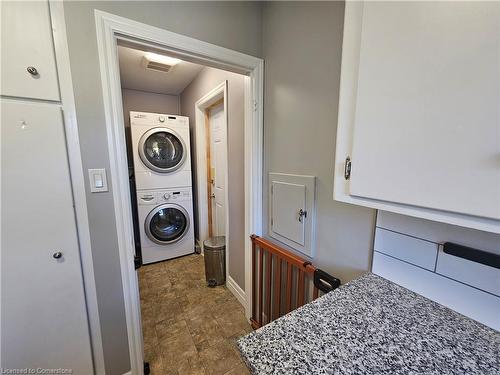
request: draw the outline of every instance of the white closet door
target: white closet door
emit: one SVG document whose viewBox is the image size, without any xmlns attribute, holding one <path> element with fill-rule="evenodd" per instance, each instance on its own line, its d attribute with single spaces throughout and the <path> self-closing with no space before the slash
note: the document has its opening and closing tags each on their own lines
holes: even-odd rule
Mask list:
<svg viewBox="0 0 500 375">
<path fill-rule="evenodd" d="M 350 188 L 351 195 L 496 219 L 500 218 L 500 2 L 366 2 L 363 9 L 359 67 Z"/>
<path fill-rule="evenodd" d="M 73 370 L 73 374 L 93 374 L 90 342 L 78 241 L 61 109 L 58 105 L 1 100 L 1 170 L 2 176 L 1 185 L 1 273 L 2 277 L 1 292 L 1 330 L 2 368 L 68 368 Z M 62 257 L 57 257 L 59 251 Z"/>
<path fill-rule="evenodd" d="M 59 101 L 59 92 L 51 24 L 48 1 L 0 1 L 1 19 L 1 86 L 0 93 L 7 96 L 24 97 Z M 35 68 L 38 74 L 31 74 L 27 71 L 29 66 Z"/>
<path fill-rule="evenodd" d="M 226 230 L 225 226 L 226 218 L 226 186 L 227 160 L 226 149 L 227 151 L 226 130 L 224 105 L 223 103 L 210 110 L 209 118 L 210 130 L 211 134 L 210 141 L 212 172 L 213 183 L 212 184 L 213 189 L 212 204 L 212 215 L 213 235 L 218 236 L 222 236 L 226 235 Z"/>
</svg>

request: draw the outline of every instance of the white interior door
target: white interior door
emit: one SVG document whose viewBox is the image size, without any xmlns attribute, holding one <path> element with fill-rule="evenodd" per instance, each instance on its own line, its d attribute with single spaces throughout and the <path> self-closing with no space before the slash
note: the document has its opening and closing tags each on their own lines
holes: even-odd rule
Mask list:
<svg viewBox="0 0 500 375">
<path fill-rule="evenodd" d="M 212 179 L 211 183 L 212 187 L 212 195 L 211 199 L 212 209 L 212 234 L 215 236 L 221 236 L 225 235 L 226 189 L 227 157 L 226 128 L 224 108 L 224 104 L 222 103 L 210 109 L 209 114 L 210 138 L 210 151 L 211 173 Z"/>
<path fill-rule="evenodd" d="M 2 203 L 1 218 L 1 290 L 1 368 L 61 368 L 72 369 L 73 374 L 93 374 L 91 349 L 73 201 L 61 108 L 57 105 L 51 104 L 1 100 L 1 174 L 1 199 Z"/>
</svg>

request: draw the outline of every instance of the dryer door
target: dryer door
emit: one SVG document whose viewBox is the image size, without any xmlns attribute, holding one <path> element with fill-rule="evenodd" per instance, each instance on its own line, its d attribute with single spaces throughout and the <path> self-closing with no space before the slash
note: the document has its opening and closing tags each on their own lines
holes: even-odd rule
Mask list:
<svg viewBox="0 0 500 375">
<path fill-rule="evenodd" d="M 163 127 L 157 127 L 149 130 L 140 138 L 138 148 L 139 155 L 143 163 L 151 170 L 162 173 L 169 173 L 174 171 L 181 167 L 186 158 L 186 146 L 182 138 L 174 130 Z"/>
<path fill-rule="evenodd" d="M 147 215 L 145 222 L 145 231 L 149 239 L 154 242 L 160 244 L 170 244 L 178 241 L 182 239 L 188 231 L 190 223 L 187 211 L 179 205 L 167 203 L 156 207 Z"/>
</svg>

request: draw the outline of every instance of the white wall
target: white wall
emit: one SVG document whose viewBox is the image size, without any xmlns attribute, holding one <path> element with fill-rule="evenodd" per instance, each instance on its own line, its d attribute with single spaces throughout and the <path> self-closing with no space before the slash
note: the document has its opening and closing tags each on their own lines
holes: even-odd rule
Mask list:
<svg viewBox="0 0 500 375">
<path fill-rule="evenodd" d="M 263 56 L 265 60 L 265 102 L 264 106 L 265 132 L 265 177 L 270 172 L 313 175 L 317 177 L 317 195 L 316 256 L 312 259 L 314 264 L 346 282 L 370 269 L 372 242 L 376 211 L 333 201 L 333 172 L 337 119 L 344 6 L 343 2 L 265 2 L 263 9 Z M 264 189 L 264 213 L 267 213 L 267 180 Z"/>
<path fill-rule="evenodd" d="M 243 290 L 244 286 L 244 246 L 245 242 L 244 225 L 244 76 L 218 69 L 205 67 L 181 94 L 181 114 L 190 117 L 193 171 L 196 171 L 195 139 L 195 103 L 201 98 L 225 80 L 228 80 L 228 132 L 227 136 L 228 142 L 228 184 L 227 189 L 229 205 L 230 236 L 228 246 L 229 252 L 229 274 Z M 193 174 L 194 187 L 196 196 L 196 175 Z M 196 223 L 195 231 L 198 239 L 198 223 Z M 195 212 L 198 206 L 195 200 Z"/>
</svg>

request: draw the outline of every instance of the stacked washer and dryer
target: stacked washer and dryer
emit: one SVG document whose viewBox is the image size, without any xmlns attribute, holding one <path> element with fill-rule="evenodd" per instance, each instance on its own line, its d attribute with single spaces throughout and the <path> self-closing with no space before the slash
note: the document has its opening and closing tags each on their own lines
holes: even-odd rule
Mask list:
<svg viewBox="0 0 500 375">
<path fill-rule="evenodd" d="M 137 193 L 138 216 L 142 257 L 142 263 L 146 264 L 174 258 L 194 252 L 193 206 L 189 130 L 189 117 L 173 115 L 139 112 L 130 112 L 135 181 Z"/>
</svg>

